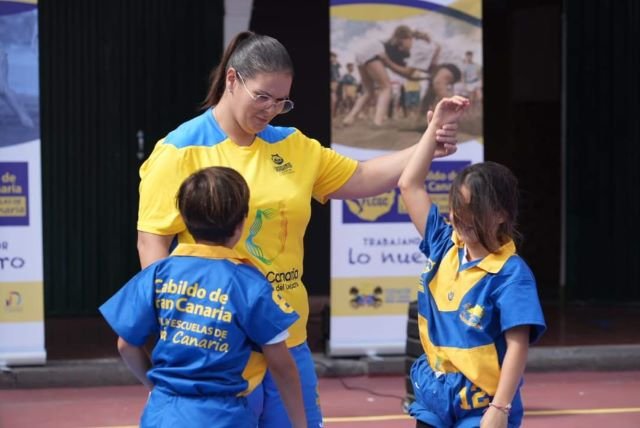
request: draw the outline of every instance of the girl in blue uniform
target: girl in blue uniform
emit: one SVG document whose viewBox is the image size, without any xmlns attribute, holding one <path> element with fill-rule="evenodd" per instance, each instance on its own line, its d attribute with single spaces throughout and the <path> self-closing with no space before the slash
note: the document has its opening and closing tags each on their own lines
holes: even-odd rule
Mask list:
<svg viewBox="0 0 640 428">
<path fill-rule="evenodd" d="M 195 239 L 196 244 L 179 244 L 169 257 L 157 261 L 139 273 L 99 309 L 118 335 L 118 349 L 130 370 L 151 392 L 140 422 L 141 427 L 237 427 L 256 428 L 258 420 L 245 398 L 262 380 L 268 367 L 280 393 L 289 418 L 295 427 L 307 427 L 297 367 L 286 346 L 289 328 L 299 317 L 274 289 L 261 273 L 232 249 L 241 235 L 248 210 L 249 191 L 246 182 L 237 171 L 224 167 L 209 167 L 195 173 L 185 180 L 178 191 L 177 205 L 188 230 Z M 150 358 L 142 347 L 151 335 L 159 337 Z"/>
<path fill-rule="evenodd" d="M 516 253 L 514 242 L 517 207 L 517 180 L 506 167 L 492 162 L 470 165 L 453 180 L 449 198 L 449 216 L 451 224 L 445 223 L 425 188 L 425 180 L 432 161 L 435 147 L 435 131 L 440 124 L 457 121 L 469 105 L 468 100 L 460 97 L 444 98 L 438 103 L 431 122 L 399 180 L 402 197 L 412 221 L 423 238 L 420 248 L 427 258 L 418 290 L 418 319 L 421 342 L 425 352 L 411 367 L 411 378 L 416 400 L 410 407 L 410 414 L 417 419 L 417 427 L 516 427 L 521 424 L 523 409 L 520 393 L 529 344 L 538 339 L 546 328 L 537 294 L 535 279 L 527 265 Z"/>
</svg>

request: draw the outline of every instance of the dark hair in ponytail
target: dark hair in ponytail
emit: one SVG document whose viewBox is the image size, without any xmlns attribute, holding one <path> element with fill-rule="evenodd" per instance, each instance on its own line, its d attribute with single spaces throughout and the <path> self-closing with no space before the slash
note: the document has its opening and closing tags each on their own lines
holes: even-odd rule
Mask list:
<svg viewBox="0 0 640 428">
<path fill-rule="evenodd" d="M 277 39 L 248 31 L 237 34 L 227 47 L 219 64 L 210 73 L 210 84 L 208 92 L 203 104 L 203 108 L 209 108 L 215 106 L 220 100 L 225 90 L 227 70 L 232 67 L 241 73 L 243 78 L 250 79 L 260 73 L 285 72 L 290 73 L 293 77 L 293 65 L 290 57 L 285 47 Z"/>
</svg>

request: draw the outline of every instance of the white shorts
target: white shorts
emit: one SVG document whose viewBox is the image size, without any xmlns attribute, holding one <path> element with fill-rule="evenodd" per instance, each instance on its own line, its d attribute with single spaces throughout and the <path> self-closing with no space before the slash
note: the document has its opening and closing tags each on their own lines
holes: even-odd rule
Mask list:
<svg viewBox="0 0 640 428">
<path fill-rule="evenodd" d="M 377 57 L 385 52 L 384 46 L 382 42 L 378 41 L 371 41 L 361 47 L 355 55 L 355 59 L 358 66 L 362 66 L 366 64 Z"/>
</svg>

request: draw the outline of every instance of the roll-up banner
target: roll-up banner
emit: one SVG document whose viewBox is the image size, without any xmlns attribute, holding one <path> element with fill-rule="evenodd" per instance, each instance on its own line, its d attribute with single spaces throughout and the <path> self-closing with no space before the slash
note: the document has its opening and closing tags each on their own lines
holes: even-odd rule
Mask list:
<svg viewBox="0 0 640 428">
<path fill-rule="evenodd" d="M 457 153 L 433 162 L 426 184 L 434 201 L 445 215 L 448 211 L 448 192 L 455 176 L 466 166 L 483 160 L 482 117 L 482 33 L 481 0 L 445 1 L 393 0 L 331 0 L 331 84 L 332 146 L 334 150 L 361 161 L 410 146 L 417 142 L 426 127 L 426 113 L 443 97 L 459 94 L 469 98 L 472 105 L 459 124 Z M 401 354 L 405 353 L 408 303 L 416 299 L 419 276 L 426 260 L 418 249 L 420 238 L 403 207 L 398 188 L 379 195 L 362 199 L 331 202 L 331 316 L 328 354 L 335 355 Z"/>
<path fill-rule="evenodd" d="M 0 365 L 21 365 L 44 364 L 46 359 L 44 332 L 41 179 L 39 112 L 38 21 L 37 1 L 0 1 Z"/>
</svg>

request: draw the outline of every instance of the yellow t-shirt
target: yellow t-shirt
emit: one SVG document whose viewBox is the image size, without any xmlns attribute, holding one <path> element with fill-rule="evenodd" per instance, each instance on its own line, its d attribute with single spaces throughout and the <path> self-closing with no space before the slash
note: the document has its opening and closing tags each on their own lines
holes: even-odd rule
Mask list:
<svg viewBox="0 0 640 428">
<path fill-rule="evenodd" d="M 141 231 L 162 235 L 177 235 L 179 243 L 194 243 L 193 239 L 188 232 L 176 206 L 175 197 L 180 184 L 192 173 L 207 166 L 225 166 L 233 168 L 242 174 L 250 187 L 250 207 L 242 237 L 234 249 L 252 261 L 301 317 L 289 330 L 290 334 L 287 344 L 291 347 L 306 341 L 306 325 L 309 312 L 308 295 L 302 282 L 303 268 L 303 237 L 311 215 L 311 197 L 325 203 L 327 195 L 333 193 L 348 181 L 357 168 L 357 162 L 321 145 L 318 141 L 308 138 L 297 129 L 269 126 L 259 133 L 249 147 L 239 146 L 229 139 L 215 120 L 210 109 L 201 115 L 183 124 L 157 143 L 152 153 L 140 169 L 140 200 L 137 229 Z"/>
<path fill-rule="evenodd" d="M 404 82 L 404 87 L 406 92 L 419 92 L 421 88 L 421 85 L 419 81 L 415 80 L 409 80 L 409 79 Z"/>
</svg>

